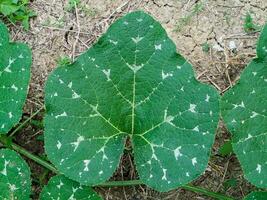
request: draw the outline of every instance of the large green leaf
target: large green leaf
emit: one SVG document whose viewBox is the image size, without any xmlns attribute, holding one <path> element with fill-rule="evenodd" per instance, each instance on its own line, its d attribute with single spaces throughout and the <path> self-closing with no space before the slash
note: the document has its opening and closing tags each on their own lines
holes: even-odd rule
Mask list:
<svg viewBox="0 0 267 200">
<path fill-rule="evenodd" d="M 1 149 L 0 152 L 0 199 L 7 200 L 15 199 L 20 200 L 29 200 L 30 198 L 31 189 L 30 170 L 28 166 L 24 160 L 15 152 L 11 150 L 5 149 Z"/>
<path fill-rule="evenodd" d="M 267 198 L 267 192 L 251 192 L 250 194 L 246 196 L 244 200 L 266 200 Z"/>
<path fill-rule="evenodd" d="M 176 48 L 160 24 L 147 14 L 140 11 L 131 13 L 116 21 L 91 49 L 82 55 L 71 65 L 57 68 L 49 77 L 46 87 L 46 102 L 47 114 L 45 120 L 45 147 L 49 158 L 58 169 L 67 176 L 83 184 L 92 185 L 103 182 L 110 178 L 118 165 L 127 137 L 131 138 L 136 166 L 141 180 L 148 185 L 160 191 L 166 191 L 190 182 L 204 172 L 207 165 L 216 127 L 218 122 L 219 109 L 218 94 L 212 87 L 199 83 L 194 77 L 191 65 L 180 55 L 176 53 Z"/>
<path fill-rule="evenodd" d="M 31 57 L 31 53 L 29 49 L 25 44 L 17 43 L 10 43 L 7 29 L 4 24 L 0 22 L 0 86 L 0 133 L 5 134 L 20 120 L 22 113 L 22 109 L 25 102 L 27 93 L 30 76 Z"/>
<path fill-rule="evenodd" d="M 232 134 L 233 139 L 232 140 L 234 152 L 235 152 L 240 162 L 244 172 L 244 176 L 253 184 L 259 187 L 267 187 L 267 63 L 266 54 L 262 51 L 266 51 L 267 41 L 267 26 L 266 26 L 259 40 L 257 50 L 258 57 L 253 60 L 242 73 L 239 82 L 231 89 L 225 93 L 222 99 L 222 115 L 227 127 Z"/>
<path fill-rule="evenodd" d="M 78 183 L 66 178 L 62 175 L 57 175 L 59 176 L 55 176 L 50 179 L 48 185 L 45 186 L 40 196 L 40 200 L 68 200 L 66 199 L 73 200 L 101 200 L 101 199 L 92 189 L 88 187 L 82 186 Z"/>
<path fill-rule="evenodd" d="M 267 24 L 263 29 L 257 45 L 257 54 L 258 58 L 259 58 L 266 61 L 267 55 Z"/>
</svg>

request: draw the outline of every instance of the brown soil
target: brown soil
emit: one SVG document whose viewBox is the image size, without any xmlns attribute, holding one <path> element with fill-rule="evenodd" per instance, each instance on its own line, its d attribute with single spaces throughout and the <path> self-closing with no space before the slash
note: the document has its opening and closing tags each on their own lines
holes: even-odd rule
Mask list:
<svg viewBox="0 0 267 200">
<path fill-rule="evenodd" d="M 44 84 L 50 72 L 56 67 L 58 59 L 62 56 L 74 58 L 92 45 L 102 33 L 104 33 L 110 24 L 119 17 L 133 10 L 144 10 L 156 18 L 164 27 L 177 46 L 177 50 L 193 64 L 196 76 L 199 80 L 213 85 L 222 93 L 234 84 L 242 70 L 255 55 L 255 44 L 259 33 L 246 34 L 243 29 L 244 16 L 250 11 L 254 19 L 258 24 L 263 25 L 267 18 L 267 1 L 263 0 L 134 0 L 130 1 L 122 0 L 82 0 L 76 11 L 66 11 L 67 0 L 34 0 L 29 6 L 37 13 L 37 17 L 31 20 L 31 28 L 29 32 L 24 32 L 20 26 L 9 26 L 14 40 L 19 40 L 27 43 L 32 49 L 33 55 L 32 76 L 28 98 L 24 111 L 24 116 L 22 120 L 29 116 L 43 105 L 44 92 Z M 253 188 L 244 178 L 238 161 L 234 155 L 223 157 L 217 154 L 219 147 L 231 137 L 221 122 L 218 129 L 209 164 L 205 173 L 195 181 L 194 185 L 200 186 L 209 190 L 226 194 L 235 198 L 240 199 L 250 192 Z M 156 199 L 210 199 L 205 196 L 179 189 L 164 193 L 159 193 L 144 186 L 120 188 L 95 188 L 105 199 L 125 199 L 129 200 Z M 17 134 L 15 141 L 31 152 L 45 158 L 42 139 L 43 127 L 32 122 Z M 32 170 L 33 186 L 33 199 L 37 199 L 42 187 L 52 174 L 38 165 L 28 160 Z M 136 178 L 133 161 L 130 154 L 125 154 L 121 161 L 121 165 L 111 180 L 127 180 Z M 233 178 L 237 180 L 237 184 L 233 187 L 225 188 L 223 184 L 225 181 Z M 202 50 L 202 43 L 209 43 L 210 49 L 206 52 Z M 43 117 L 43 112 L 33 119 L 41 121 Z M 197 3 L 203 7 L 198 11 L 194 11 Z M 231 45 L 235 44 L 236 48 L 231 50 Z"/>
</svg>

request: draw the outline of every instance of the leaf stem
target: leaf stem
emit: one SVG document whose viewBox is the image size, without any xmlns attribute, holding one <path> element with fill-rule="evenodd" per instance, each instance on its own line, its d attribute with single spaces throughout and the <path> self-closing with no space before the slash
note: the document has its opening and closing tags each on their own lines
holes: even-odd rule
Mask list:
<svg viewBox="0 0 267 200">
<path fill-rule="evenodd" d="M 127 180 L 123 181 L 108 181 L 94 186 L 99 187 L 117 187 L 128 186 L 141 185 L 144 183 L 140 180 Z"/>
<path fill-rule="evenodd" d="M 59 173 L 55 167 L 51 164 L 47 162 L 41 158 L 37 156 L 34 155 L 25 149 L 16 144 L 11 141 L 9 137 L 4 135 L 0 135 L 0 142 L 6 147 L 14 150 L 23 155 L 39 164 L 44 167 L 48 169 L 57 174 Z"/>
<path fill-rule="evenodd" d="M 219 200 L 234 200 L 234 198 L 218 193 L 210 191 L 200 187 L 190 185 L 190 184 L 186 185 L 185 185 L 181 187 L 180 188 L 191 191 L 196 193 L 200 193 L 210 197 L 212 197 Z"/>
<path fill-rule="evenodd" d="M 182 189 L 188 190 L 194 192 L 203 194 L 207 196 L 212 197 L 216 199 L 223 200 L 234 200 L 233 198 L 226 196 L 225 195 L 213 192 L 210 191 L 200 187 L 194 186 L 188 184 L 180 187 Z M 140 185 L 145 184 L 140 180 L 131 180 L 127 181 L 109 181 L 95 186 L 102 187 L 114 187 L 127 186 Z"/>
<path fill-rule="evenodd" d="M 41 108 L 34 113 L 27 119 L 22 123 L 13 131 L 11 132 L 9 136 L 12 137 L 13 136 L 22 128 L 34 117 L 42 110 L 43 110 L 45 106 L 42 106 Z"/>
</svg>

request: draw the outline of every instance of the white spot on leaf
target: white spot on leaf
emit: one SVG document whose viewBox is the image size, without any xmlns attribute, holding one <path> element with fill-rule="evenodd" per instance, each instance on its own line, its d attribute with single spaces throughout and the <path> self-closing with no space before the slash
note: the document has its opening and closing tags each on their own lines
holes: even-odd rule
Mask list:
<svg viewBox="0 0 267 200">
<path fill-rule="evenodd" d="M 257 171 L 260 175 L 261 171 L 261 167 L 262 168 L 260 164 L 257 164 L 256 172 Z"/>
<path fill-rule="evenodd" d="M 8 114 L 9 118 L 12 118 L 13 116 L 12 112 L 9 112 Z"/>
<path fill-rule="evenodd" d="M 10 87 L 16 91 L 18 91 L 18 86 L 17 88 L 14 84 Z"/>
<path fill-rule="evenodd" d="M 182 153 L 180 151 L 182 147 L 181 146 L 177 147 L 174 151 L 174 155 L 176 160 L 178 160 L 178 158 L 182 156 Z"/>
<path fill-rule="evenodd" d="M 174 75 L 171 73 L 164 73 L 163 69 L 162 72 L 162 78 L 163 80 L 169 77 L 172 77 Z"/>
<path fill-rule="evenodd" d="M 137 44 L 138 43 L 144 38 L 142 36 L 141 38 L 138 34 L 138 36 L 134 38 L 130 38 L 134 41 L 133 42 Z"/>
<path fill-rule="evenodd" d="M 63 113 L 55 116 L 56 119 L 60 117 L 66 117 L 67 115 L 68 114 L 64 111 Z"/>
<path fill-rule="evenodd" d="M 107 81 L 108 81 L 112 80 L 110 78 L 110 74 L 111 70 L 110 69 L 104 70 L 106 69 L 102 70 L 102 71 L 106 76 L 107 77 Z"/>
<path fill-rule="evenodd" d="M 240 107 L 245 108 L 244 102 L 243 101 L 239 104 L 233 104 L 234 108 L 234 109 Z"/>
<path fill-rule="evenodd" d="M 111 43 L 115 45 L 117 45 L 118 42 L 113 40 L 109 40 L 110 42 Z"/>
<path fill-rule="evenodd" d="M 2 175 L 7 176 L 7 165 L 11 162 L 6 160 L 4 162 L 4 168 L 1 172 L 1 174 L 4 174 Z"/>
<path fill-rule="evenodd" d="M 205 101 L 208 102 L 209 102 L 210 97 L 207 93 Z"/>
<path fill-rule="evenodd" d="M 137 65 L 135 64 L 131 65 L 128 63 L 126 63 L 129 68 L 135 73 L 141 69 L 144 65 L 144 64 Z"/>
<path fill-rule="evenodd" d="M 63 184 L 61 180 L 60 179 L 60 183 L 57 185 L 55 186 L 60 189 L 64 184 Z"/>
<path fill-rule="evenodd" d="M 72 88 L 72 83 L 71 81 L 68 85 L 69 88 Z"/>
<path fill-rule="evenodd" d="M 74 146 L 74 153 L 76 151 L 82 141 L 86 140 L 85 139 L 83 136 L 79 136 L 76 141 L 77 142 L 72 142 L 71 145 Z"/>
<path fill-rule="evenodd" d="M 196 112 L 195 110 L 196 106 L 195 104 L 190 104 L 189 111 L 193 113 L 197 113 Z"/>
<path fill-rule="evenodd" d="M 199 126 L 195 126 L 197 127 L 193 128 L 193 131 L 199 132 Z"/>
<path fill-rule="evenodd" d="M 170 115 L 168 117 L 167 114 L 167 110 L 165 110 L 164 113 L 164 122 L 174 125 L 171 123 L 173 121 L 174 117 Z"/>
<path fill-rule="evenodd" d="M 89 166 L 90 160 L 85 160 L 83 161 L 85 166 L 84 169 L 84 171 L 89 171 L 88 164 Z"/>
<path fill-rule="evenodd" d="M 72 97 L 72 99 L 75 99 L 80 98 L 80 94 L 79 96 L 76 92 L 73 92 Z"/>
<path fill-rule="evenodd" d="M 197 158 L 195 157 L 193 158 L 192 159 L 192 164 L 194 167 L 197 163 Z"/>
<path fill-rule="evenodd" d="M 57 141 L 57 146 L 56 144 L 58 150 L 59 149 L 60 149 L 62 145 L 60 141 Z"/>
<path fill-rule="evenodd" d="M 161 44 L 157 45 L 155 45 L 155 50 L 162 50 Z"/>
<path fill-rule="evenodd" d="M 161 169 L 163 170 L 163 173 L 162 180 L 167 180 L 167 175 L 166 177 L 167 169 L 163 169 L 165 168 Z"/>
<path fill-rule="evenodd" d="M 11 192 L 13 192 L 19 188 L 16 188 L 16 185 L 12 184 L 9 183 L 9 188 Z"/>
<path fill-rule="evenodd" d="M 252 116 L 251 114 L 250 118 L 254 118 L 259 114 L 254 111 L 252 111 Z"/>
</svg>

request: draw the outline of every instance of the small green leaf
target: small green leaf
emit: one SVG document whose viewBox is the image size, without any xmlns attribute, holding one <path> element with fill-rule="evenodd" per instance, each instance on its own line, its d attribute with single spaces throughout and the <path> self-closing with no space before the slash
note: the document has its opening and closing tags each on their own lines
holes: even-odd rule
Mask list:
<svg viewBox="0 0 267 200">
<path fill-rule="evenodd" d="M 225 189 L 226 190 L 227 190 L 232 187 L 236 187 L 238 182 L 237 179 L 233 178 L 231 179 L 225 180 L 223 184 L 223 185 Z"/>
<path fill-rule="evenodd" d="M 134 154 L 135 162 L 140 179 L 147 185 L 160 191 L 167 191 L 185 184 L 195 179 L 205 171 L 207 165 L 219 117 L 218 92 L 210 86 L 200 83 L 195 79 L 192 67 L 181 55 L 176 53 L 176 48 L 160 24 L 144 12 L 139 11 L 131 13 L 116 21 L 92 48 L 78 58 L 73 64 L 58 68 L 50 75 L 45 89 L 46 95 L 45 101 L 47 112 L 45 119 L 45 146 L 48 157 L 57 168 L 66 176 L 85 185 L 95 185 L 103 182 L 110 178 L 118 166 L 128 136 L 131 140 Z"/>
<path fill-rule="evenodd" d="M 65 200 L 69 199 L 69 200 L 73 199 L 78 200 L 101 200 L 102 198 L 95 193 L 92 188 L 84 186 L 82 186 L 78 183 L 66 178 L 62 175 L 58 175 L 51 178 L 48 183 L 43 189 L 40 196 L 40 200 Z"/>
<path fill-rule="evenodd" d="M 201 45 L 202 46 L 202 50 L 207 53 L 207 51 L 208 53 L 210 49 L 210 45 L 206 42 Z"/>
<path fill-rule="evenodd" d="M 66 7 L 67 11 L 71 11 L 75 9 L 76 6 L 77 8 L 80 3 L 80 0 L 68 0 L 68 3 Z"/>
<path fill-rule="evenodd" d="M 29 30 L 29 17 L 27 16 L 25 16 L 22 21 L 22 24 L 25 30 Z"/>
<path fill-rule="evenodd" d="M 257 52 L 258 57 L 251 62 L 243 72 L 238 83 L 231 89 L 224 94 L 221 104 L 222 104 L 221 109 L 223 119 L 232 135 L 232 141 L 233 149 L 238 158 L 243 169 L 244 175 L 248 181 L 257 186 L 262 188 L 267 187 L 267 110 L 267 61 L 266 56 L 267 36 L 266 32 L 267 30 L 267 26 L 265 26 L 258 43 Z"/>
<path fill-rule="evenodd" d="M 227 141 L 220 147 L 219 151 L 220 155 L 225 156 L 229 155 L 230 154 L 233 152 L 232 143 L 231 141 Z"/>
<path fill-rule="evenodd" d="M 246 196 L 244 200 L 266 200 L 267 198 L 267 192 L 251 192 L 250 194 Z"/>
<path fill-rule="evenodd" d="M 38 136 L 37 136 L 36 140 L 39 141 L 44 141 L 44 135 L 43 134 Z"/>
<path fill-rule="evenodd" d="M 20 6 L 12 4 L 9 0 L 8 2 L 6 1 L 2 2 L 0 2 L 0 13 L 1 13 L 5 16 L 7 16 L 15 12 L 20 9 Z"/>
<path fill-rule="evenodd" d="M 29 29 L 29 19 L 32 17 L 36 16 L 35 12 L 31 10 L 27 7 L 29 2 L 28 0 L 0 0 L 0 14 L 4 15 L 7 19 L 13 23 L 20 22 L 22 22 L 22 25 L 26 31 L 27 30 Z"/>
<path fill-rule="evenodd" d="M 66 56 L 61 56 L 57 61 L 57 65 L 59 66 L 63 66 L 71 64 L 72 61 L 70 57 Z"/>
<path fill-rule="evenodd" d="M 260 30 L 260 26 L 256 24 L 253 22 L 253 17 L 252 19 L 251 13 L 248 12 L 246 15 L 244 22 L 244 26 L 243 24 L 245 32 L 249 33 L 250 32 L 258 31 Z"/>
<path fill-rule="evenodd" d="M 24 105 L 26 98 L 30 76 L 31 56 L 31 52 L 29 48 L 25 44 L 17 43 L 9 43 L 8 31 L 4 24 L 0 22 L 0 86 L 0 133 L 5 134 L 15 125 L 19 122 L 22 114 L 22 109 Z"/>
<path fill-rule="evenodd" d="M 29 200 L 30 198 L 31 189 L 30 170 L 28 166 L 24 160 L 15 152 L 11 150 L 7 149 L 1 149 L 0 152 L 0 199 L 10 199 L 25 200 Z"/>
<path fill-rule="evenodd" d="M 37 120 L 31 119 L 30 122 L 30 124 L 40 129 L 43 129 L 44 125 L 42 120 Z"/>
</svg>

